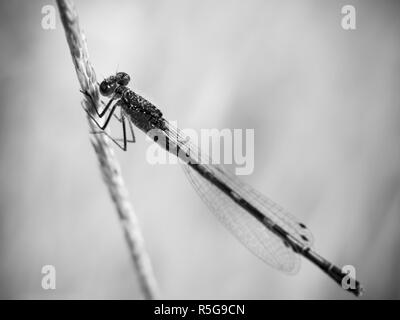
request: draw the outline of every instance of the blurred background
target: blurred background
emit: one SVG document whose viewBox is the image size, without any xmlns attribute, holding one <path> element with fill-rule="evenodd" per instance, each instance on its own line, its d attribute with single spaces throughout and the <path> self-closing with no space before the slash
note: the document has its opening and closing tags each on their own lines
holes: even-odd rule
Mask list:
<svg viewBox="0 0 400 320">
<path fill-rule="evenodd" d="M 400 2 L 382 1 L 255 0 L 187 1 L 183 0 L 109 1 L 76 1 L 81 24 L 86 34 L 92 61 L 100 80 L 120 69 L 133 77 L 131 87 L 161 108 L 168 119 L 177 120 L 181 128 L 250 128 L 255 130 L 255 171 L 243 179 L 289 210 L 313 231 L 317 252 L 339 265 L 352 264 L 366 290 L 364 298 L 400 298 L 399 252 L 400 238 L 400 89 Z M 94 298 L 139 299 L 141 294 L 117 216 L 101 177 L 93 149 L 89 141 L 87 124 L 80 102 L 82 97 L 58 13 L 55 30 L 42 30 L 42 6 L 54 1 L 0 1 L 0 182 L 0 299 Z M 131 145 L 128 153 L 116 150 L 164 299 L 354 299 L 304 258 L 298 275 L 289 276 L 270 268 L 245 249 L 210 213 L 177 165 L 149 165 L 145 157 L 149 141 L 136 129 L 137 144 Z M 348 3 L 356 7 L 358 29 L 346 32 L 341 26 L 341 8 Z M 43 290 L 41 268 L 49 264 L 55 266 L 57 274 L 56 290 Z"/>
</svg>

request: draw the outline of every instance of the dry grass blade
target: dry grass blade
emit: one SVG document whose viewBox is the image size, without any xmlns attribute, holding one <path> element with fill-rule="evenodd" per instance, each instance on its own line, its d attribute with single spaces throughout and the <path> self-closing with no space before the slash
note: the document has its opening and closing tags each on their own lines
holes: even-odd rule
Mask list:
<svg viewBox="0 0 400 320">
<path fill-rule="evenodd" d="M 140 284 L 144 295 L 146 299 L 155 299 L 158 295 L 157 284 L 152 269 L 149 257 L 144 246 L 144 241 L 138 223 L 136 216 L 130 203 L 128 197 L 128 193 L 124 184 L 119 164 L 115 157 L 108 138 L 103 134 L 91 135 L 91 142 L 94 148 L 98 158 L 102 174 L 118 213 L 128 246 L 139 277 Z M 99 104 L 99 95 L 95 72 L 89 61 L 89 57 L 85 37 L 79 26 L 78 16 L 73 2 L 69 0 L 57 0 L 57 3 L 75 68 L 80 84 L 82 90 L 88 92 L 93 98 L 95 103 Z M 88 117 L 90 131 L 94 131 L 96 127 L 94 123 Z M 84 104 L 89 105 L 89 101 L 85 100 Z"/>
</svg>

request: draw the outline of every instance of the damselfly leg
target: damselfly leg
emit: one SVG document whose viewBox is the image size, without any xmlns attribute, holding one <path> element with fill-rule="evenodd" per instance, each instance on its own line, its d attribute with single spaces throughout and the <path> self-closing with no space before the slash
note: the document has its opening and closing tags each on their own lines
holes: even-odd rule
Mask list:
<svg viewBox="0 0 400 320">
<path fill-rule="evenodd" d="M 122 109 L 121 111 L 121 118 L 119 118 L 115 115 L 114 115 L 117 119 L 122 125 L 123 138 L 114 138 L 109 134 L 105 131 L 102 131 L 92 132 L 92 134 L 104 134 L 109 138 L 120 148 L 124 151 L 128 150 L 127 149 L 127 143 L 135 143 L 135 138 L 132 126 L 130 122 L 128 120 L 128 124 L 130 128 L 131 135 L 131 139 L 127 139 L 126 128 L 126 121 L 127 121 L 124 115 Z M 124 143 L 120 144 L 121 140 Z"/>
<path fill-rule="evenodd" d="M 91 133 L 93 134 L 105 134 L 109 138 L 120 148 L 125 151 L 127 150 L 127 143 L 135 143 L 135 138 L 133 129 L 132 124 L 128 121 L 129 126 L 131 134 L 131 139 L 129 140 L 127 139 L 126 128 L 126 119 L 123 111 L 120 107 L 120 118 L 114 113 L 117 107 L 121 105 L 119 100 L 111 107 L 112 102 L 116 99 L 113 96 L 102 111 L 98 112 L 96 105 L 91 95 L 87 92 L 81 91 L 83 93 L 88 97 L 91 104 L 94 109 L 95 109 L 96 113 L 100 119 L 106 116 L 106 119 L 103 125 L 99 124 L 97 120 L 93 116 L 91 112 L 85 107 L 83 106 L 84 109 L 92 120 L 102 131 L 97 131 Z M 109 134 L 105 130 L 108 126 L 112 116 L 113 116 L 122 124 L 122 128 L 123 138 L 114 138 Z M 107 111 L 111 108 L 111 110 L 107 115 Z M 122 145 L 118 142 L 123 141 Z"/>
<path fill-rule="evenodd" d="M 102 104 L 106 106 L 104 108 L 100 113 L 94 100 L 92 96 L 87 92 L 82 90 L 79 91 L 85 95 L 85 96 L 89 98 L 92 108 L 94 109 L 98 117 L 102 118 L 110 107 L 112 103 L 115 99 L 114 97 L 110 99 L 110 101 L 105 105 L 104 103 L 104 102 L 100 100 Z M 88 112 L 89 114 L 91 113 L 87 110 L 84 111 Z"/>
<path fill-rule="evenodd" d="M 113 115 L 117 120 L 119 122 L 122 124 L 122 128 L 123 132 L 126 131 L 126 123 L 127 121 L 130 129 L 131 136 L 131 140 L 126 140 L 127 143 L 134 143 L 136 142 L 133 128 L 132 124 L 130 121 L 126 120 L 126 116 L 125 116 L 123 111 L 121 107 L 120 112 L 120 117 L 119 117 L 114 113 Z M 122 141 L 125 139 L 121 138 L 117 138 L 119 139 L 114 139 L 118 141 Z M 94 132 L 97 133 L 105 133 L 101 131 L 97 131 L 99 132 Z M 126 134 L 123 135 L 126 136 Z"/>
<path fill-rule="evenodd" d="M 99 124 L 97 120 L 94 118 L 92 114 L 87 108 L 83 107 L 84 109 L 92 120 L 93 120 L 100 129 L 103 130 L 108 126 L 110 120 L 113 115 L 114 111 L 115 111 L 117 106 L 119 106 L 119 101 L 118 101 L 111 107 L 111 111 L 109 112 L 103 125 Z M 98 115 L 100 119 L 104 116 L 110 107 L 113 101 L 113 99 L 111 99 L 104 109 L 101 113 L 101 114 L 98 113 L 96 108 L 95 105 L 93 107 Z"/>
</svg>

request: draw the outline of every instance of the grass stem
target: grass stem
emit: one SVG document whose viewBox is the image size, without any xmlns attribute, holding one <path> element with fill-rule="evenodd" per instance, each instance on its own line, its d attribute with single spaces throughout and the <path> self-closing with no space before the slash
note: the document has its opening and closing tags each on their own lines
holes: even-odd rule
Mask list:
<svg viewBox="0 0 400 320">
<path fill-rule="evenodd" d="M 128 193 L 122 177 L 120 166 L 115 156 L 114 152 L 106 135 L 102 134 L 91 134 L 91 142 L 97 155 L 102 175 L 117 211 L 131 255 L 133 261 L 136 268 L 141 288 L 145 299 L 155 299 L 158 295 L 158 286 L 153 271 L 149 256 L 145 249 L 144 240 L 139 226 L 137 217 L 129 200 Z M 75 68 L 82 91 L 88 92 L 93 98 L 98 108 L 100 103 L 98 87 L 95 73 L 93 68 L 89 61 L 89 56 L 85 37 L 79 25 L 78 15 L 72 0 L 57 0 L 57 3 L 65 33 Z M 89 129 L 91 133 L 96 130 L 96 126 L 88 116 Z M 87 105 L 92 103 L 85 99 L 84 103 L 88 106 L 89 110 L 94 107 Z"/>
</svg>

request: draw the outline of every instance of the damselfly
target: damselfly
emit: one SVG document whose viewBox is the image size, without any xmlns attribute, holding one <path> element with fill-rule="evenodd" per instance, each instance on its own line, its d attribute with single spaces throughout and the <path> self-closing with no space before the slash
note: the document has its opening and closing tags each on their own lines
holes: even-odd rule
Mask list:
<svg viewBox="0 0 400 320">
<path fill-rule="evenodd" d="M 359 282 L 348 274 L 312 250 L 313 241 L 311 233 L 304 224 L 300 222 L 281 207 L 239 179 L 222 166 L 213 164 L 208 155 L 201 150 L 185 137 L 183 133 L 164 118 L 160 110 L 151 103 L 131 90 L 127 86 L 130 80 L 129 75 L 123 72 L 119 72 L 114 76 L 107 77 L 99 86 L 100 94 L 111 98 L 100 112 L 96 107 L 96 103 L 90 94 L 83 92 L 89 99 L 98 117 L 105 118 L 104 124 L 99 124 L 90 111 L 85 108 L 91 118 L 102 131 L 97 132 L 107 134 L 121 149 L 126 150 L 128 142 L 135 142 L 132 124 L 140 129 L 166 150 L 172 153 L 182 160 L 185 173 L 202 199 L 222 223 L 252 252 L 268 264 L 286 273 L 292 273 L 298 270 L 300 254 L 320 268 L 343 288 L 358 296 L 362 293 L 362 288 Z M 104 130 L 108 125 L 113 115 L 122 123 L 123 139 L 114 139 Z M 129 126 L 131 137 L 127 137 L 126 126 Z M 114 115 L 118 106 L 121 116 Z"/>
</svg>

